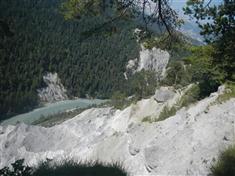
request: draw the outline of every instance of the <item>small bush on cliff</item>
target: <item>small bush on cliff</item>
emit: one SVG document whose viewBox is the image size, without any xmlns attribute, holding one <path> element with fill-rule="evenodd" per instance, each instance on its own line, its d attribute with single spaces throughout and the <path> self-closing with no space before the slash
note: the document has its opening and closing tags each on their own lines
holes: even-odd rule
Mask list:
<svg viewBox="0 0 235 176">
<path fill-rule="evenodd" d="M 199 99 L 200 93 L 200 89 L 198 85 L 192 85 L 182 96 L 173 106 L 169 107 L 170 106 L 165 106 L 159 115 L 159 117 L 154 121 L 162 121 L 170 117 L 175 115 L 177 111 L 181 109 L 183 107 L 187 107 L 193 103 L 194 103 Z"/>
<path fill-rule="evenodd" d="M 178 103 L 177 103 L 180 108 L 182 107 L 186 107 L 193 103 L 197 102 L 200 98 L 200 87 L 197 85 L 193 85 L 190 89 L 185 92 L 185 93 L 181 98 Z"/>
<path fill-rule="evenodd" d="M 211 171 L 213 176 L 235 176 L 235 148 L 234 146 L 230 148 L 229 148 L 223 152 L 221 154 L 219 158 L 219 159 L 215 165 L 211 167 Z"/>
<path fill-rule="evenodd" d="M 70 162 L 66 162 L 60 165 L 54 165 L 50 166 L 50 164 L 46 163 L 41 164 L 33 174 L 33 176 L 44 176 L 48 175 L 53 176 L 125 176 L 127 175 L 121 167 L 120 165 L 105 165 L 105 166 L 99 163 L 78 164 L 73 162 L 74 161 L 68 161 Z"/>
<path fill-rule="evenodd" d="M 114 108 L 118 109 L 122 109 L 126 107 L 129 103 L 128 103 L 129 101 L 127 99 L 125 94 L 119 91 L 115 91 L 117 92 L 114 92 L 111 98 L 111 102 L 110 102 L 113 107 L 114 105 Z"/>
<path fill-rule="evenodd" d="M 173 106 L 174 107 L 171 107 L 165 106 L 163 110 L 161 112 L 157 120 L 155 121 L 162 121 L 170 117 L 175 115 L 177 111 L 177 108 Z"/>
</svg>

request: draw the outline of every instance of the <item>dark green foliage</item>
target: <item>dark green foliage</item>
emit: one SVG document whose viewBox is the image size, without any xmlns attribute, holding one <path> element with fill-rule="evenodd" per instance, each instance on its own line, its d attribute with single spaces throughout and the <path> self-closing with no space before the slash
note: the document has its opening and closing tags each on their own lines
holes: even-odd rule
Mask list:
<svg viewBox="0 0 235 176">
<path fill-rule="evenodd" d="M 213 64 L 214 64 L 218 67 L 219 71 L 223 73 L 224 75 L 224 80 L 228 80 L 235 81 L 235 40 L 235 28 L 230 33 L 226 33 L 222 39 L 217 41 L 218 42 L 214 43 L 215 51 L 213 55 Z M 234 25 L 235 27 L 235 22 L 234 21 Z M 234 3 L 235 5 L 235 2 Z M 235 10 L 235 7 L 234 8 Z"/>
<path fill-rule="evenodd" d="M 4 21 L 0 20 L 0 38 L 8 37 L 12 37 L 14 34 L 9 27 L 9 25 Z"/>
<path fill-rule="evenodd" d="M 0 0 L 0 15 L 2 19 L 8 23 L 11 30 L 15 35 L 9 38 L 5 37 L 0 39 L 0 121 L 4 117 L 27 111 L 31 108 L 38 105 L 38 99 L 36 89 L 44 86 L 42 76 L 47 72 L 57 72 L 63 83 L 68 90 L 69 96 L 85 97 L 87 94 L 93 97 L 102 98 L 106 98 L 111 96 L 112 92 L 123 89 L 127 83 L 124 78 L 123 73 L 128 60 L 138 57 L 138 46 L 132 30 L 137 26 L 132 20 L 118 20 L 111 26 L 107 25 L 102 31 L 98 30 L 89 33 L 91 26 L 97 26 L 105 20 L 101 16 L 97 17 L 85 17 L 79 21 L 65 21 L 58 8 L 62 2 L 61 0 L 6 0 L 8 1 Z"/>
<path fill-rule="evenodd" d="M 211 171 L 213 176 L 235 176 L 235 147 L 231 147 L 229 148 L 223 152 L 221 154 L 217 162 L 214 166 L 211 167 Z"/>
<path fill-rule="evenodd" d="M 146 34 L 141 36 L 141 40 L 146 48 L 150 49 L 154 47 L 159 48 L 163 50 L 167 50 L 170 54 L 171 60 L 179 60 L 190 55 L 191 54 L 189 49 L 190 47 L 196 45 L 200 45 L 198 44 L 193 44 L 197 42 L 194 41 L 196 40 L 186 36 L 180 32 L 174 32 L 170 38 L 167 33 L 163 33 L 165 34 L 154 32 L 149 31 L 144 33 Z"/>
<path fill-rule="evenodd" d="M 192 78 L 190 77 L 193 75 L 189 74 L 190 70 L 186 68 L 183 62 L 181 61 L 174 61 L 169 64 L 167 72 L 167 75 L 162 82 L 162 84 L 170 86 L 176 86 L 177 88 L 179 87 L 188 85 L 191 81 Z"/>
<path fill-rule="evenodd" d="M 121 89 L 121 91 L 118 91 L 114 92 L 111 98 L 111 105 L 115 107 L 115 108 L 122 109 L 126 107 L 132 103 L 134 103 L 139 100 L 143 98 L 147 98 L 149 96 L 154 94 L 158 82 L 156 77 L 156 73 L 152 71 L 148 71 L 142 70 L 140 72 L 136 72 L 136 73 L 128 77 L 128 84 L 125 85 L 125 89 Z M 132 97 L 127 97 L 130 96 Z"/>
<path fill-rule="evenodd" d="M 128 101 L 125 94 L 119 91 L 115 91 L 117 92 L 114 92 L 111 98 L 111 106 L 112 104 L 115 108 L 119 109 L 123 109 L 121 108 L 125 107 L 125 105 L 127 102 Z"/>
<path fill-rule="evenodd" d="M 170 108 L 166 106 L 164 108 L 159 115 L 158 119 L 156 120 L 158 121 L 162 121 L 170 117 L 175 115 L 177 111 L 176 107 L 174 107 L 174 106 Z"/>
<path fill-rule="evenodd" d="M 31 176 L 32 170 L 30 167 L 22 165 L 24 164 L 24 160 L 17 160 L 16 162 L 11 164 L 12 165 L 12 169 L 11 169 L 8 167 L 4 167 L 4 168 L 0 170 L 0 175 L 3 176 Z"/>
<path fill-rule="evenodd" d="M 136 73 L 130 78 L 129 83 L 129 87 L 130 93 L 127 94 L 132 95 L 134 94 L 138 99 L 140 99 L 146 97 L 150 95 L 153 95 L 157 86 L 157 79 L 155 74 L 156 74 L 155 72 L 142 70 L 142 71 Z"/>
<path fill-rule="evenodd" d="M 201 81 L 199 82 L 200 94 L 199 98 L 202 99 L 205 97 L 209 96 L 211 93 L 216 92 L 218 88 L 221 84 L 216 80 L 214 79 L 212 75 L 208 74 L 204 74 Z"/>
<path fill-rule="evenodd" d="M 200 98 L 201 89 L 200 89 L 199 85 L 193 85 L 181 98 L 179 103 L 178 101 L 179 106 L 182 107 L 186 107 L 193 103 L 198 101 Z"/>
<path fill-rule="evenodd" d="M 173 86 L 177 88 L 180 87 L 185 86 L 191 83 L 197 83 L 200 90 L 199 91 L 198 100 L 199 100 L 210 95 L 210 93 L 217 91 L 218 86 L 221 84 L 225 77 L 223 72 L 220 72 L 218 68 L 214 65 L 212 60 L 212 56 L 214 52 L 214 48 L 212 46 L 208 45 L 206 46 L 194 46 L 189 48 L 191 55 L 187 57 L 180 61 L 172 61 L 169 65 L 166 78 L 162 81 L 162 84 L 170 86 Z"/>
<path fill-rule="evenodd" d="M 187 69 L 189 70 L 189 75 L 191 75 L 191 80 L 192 82 L 196 82 L 200 83 L 198 85 L 200 89 L 199 99 L 201 99 L 205 97 L 210 95 L 210 93 L 217 91 L 218 86 L 221 84 L 224 78 L 224 73 L 219 71 L 217 67 L 213 63 L 213 58 L 214 48 L 210 45 L 206 45 L 208 46 L 191 47 L 190 49 L 192 53 L 191 56 L 190 56 L 185 59 L 184 60 L 187 65 Z"/>
<path fill-rule="evenodd" d="M 120 166 L 116 165 L 108 165 L 104 166 L 104 165 L 98 163 L 88 164 L 80 165 L 82 164 L 77 164 L 73 162 L 66 162 L 60 165 L 50 166 L 50 164 L 48 163 L 44 163 L 39 166 L 33 174 L 33 176 L 46 176 L 44 175 L 51 176 L 98 176 L 125 176 L 127 175 Z"/>
<path fill-rule="evenodd" d="M 202 1 L 188 0 L 187 7 L 184 9 L 186 14 L 193 16 L 197 21 L 201 29 L 201 33 L 205 38 L 207 43 L 211 43 L 214 48 L 214 52 L 212 54 L 212 59 L 213 65 L 218 68 L 219 72 L 223 73 L 224 78 L 223 81 L 230 80 L 230 81 L 235 79 L 235 72 L 234 74 L 235 66 L 235 17 L 234 19 L 235 13 L 235 0 L 224 0 L 220 3 L 216 5 L 206 4 Z M 206 19 L 208 21 L 202 21 Z"/>
<path fill-rule="evenodd" d="M 49 162 L 45 162 L 41 164 L 38 168 L 31 168 L 23 165 L 24 160 L 19 160 L 12 164 L 13 168 L 12 172 L 8 167 L 3 168 L 0 172 L 0 176 L 126 176 L 127 174 L 120 165 L 116 164 L 110 165 L 105 165 L 105 166 L 99 163 L 82 164 L 78 164 L 71 161 L 70 161 L 55 165 L 53 165 Z"/>
</svg>

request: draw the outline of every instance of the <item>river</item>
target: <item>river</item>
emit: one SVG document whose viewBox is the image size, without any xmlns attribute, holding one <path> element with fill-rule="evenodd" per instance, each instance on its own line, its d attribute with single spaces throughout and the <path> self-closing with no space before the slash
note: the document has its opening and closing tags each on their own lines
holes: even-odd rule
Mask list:
<svg viewBox="0 0 235 176">
<path fill-rule="evenodd" d="M 87 108 L 93 105 L 98 105 L 103 103 L 107 100 L 93 99 L 77 99 L 75 100 L 67 100 L 54 103 L 48 104 L 43 107 L 35 109 L 32 111 L 23 114 L 17 115 L 6 120 L 1 123 L 1 125 L 14 125 L 19 122 L 23 122 L 27 124 L 31 124 L 36 121 L 43 116 L 45 117 L 51 115 L 67 111 L 68 110 L 74 109 L 77 108 Z"/>
</svg>

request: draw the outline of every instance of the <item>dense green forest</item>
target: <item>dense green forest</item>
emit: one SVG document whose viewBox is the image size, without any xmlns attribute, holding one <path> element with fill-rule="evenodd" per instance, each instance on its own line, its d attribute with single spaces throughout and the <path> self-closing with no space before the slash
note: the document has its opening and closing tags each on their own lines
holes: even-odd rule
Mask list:
<svg viewBox="0 0 235 176">
<path fill-rule="evenodd" d="M 123 73 L 125 69 L 126 62 L 130 59 L 138 57 L 139 46 L 133 33 L 133 29 L 136 27 L 136 23 L 127 19 L 115 21 L 115 24 L 105 26 L 102 30 L 89 33 L 91 26 L 99 26 L 104 20 L 101 16 L 97 17 L 85 17 L 79 21 L 74 20 L 66 21 L 61 14 L 59 8 L 62 2 L 61 0 L 0 0 L 0 18 L 9 24 L 10 28 L 15 35 L 12 37 L 0 36 L 0 119 L 4 117 L 27 111 L 31 108 L 38 105 L 37 89 L 44 86 L 42 76 L 47 72 L 57 72 L 63 83 L 68 90 L 69 96 L 85 97 L 87 94 L 93 97 L 104 98 L 109 97 L 115 91 L 124 89 L 127 85 L 124 78 Z"/>
</svg>

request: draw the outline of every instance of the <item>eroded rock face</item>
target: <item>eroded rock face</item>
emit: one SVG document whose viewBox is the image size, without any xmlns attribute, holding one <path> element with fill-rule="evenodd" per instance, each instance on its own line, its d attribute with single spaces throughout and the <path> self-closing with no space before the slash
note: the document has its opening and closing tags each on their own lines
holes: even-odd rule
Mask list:
<svg viewBox="0 0 235 176">
<path fill-rule="evenodd" d="M 162 105 L 152 99 L 154 98 L 142 100 L 135 105 L 130 106 L 123 110 L 115 110 L 111 108 L 94 108 L 87 110 L 75 117 L 59 125 L 50 128 L 46 128 L 38 126 L 28 126 L 23 124 L 19 124 L 15 126 L 0 126 L 0 169 L 4 166 L 8 165 L 18 159 L 25 158 L 26 163 L 30 165 L 36 165 L 41 161 L 48 159 L 53 159 L 58 162 L 65 159 L 73 159 L 78 162 L 81 161 L 93 161 L 97 159 L 102 162 L 112 163 L 119 162 L 124 166 L 131 175 L 187 175 L 199 175 L 204 176 L 208 175 L 211 165 L 217 157 L 218 153 L 234 143 L 235 99 L 232 99 L 222 104 L 213 104 L 219 94 L 215 93 L 214 95 L 207 98 L 188 108 L 184 108 L 177 112 L 177 114 L 163 121 L 150 123 L 151 122 L 141 122 L 139 114 L 142 116 L 147 115 L 151 109 L 146 108 L 152 103 L 157 107 Z"/>
<path fill-rule="evenodd" d="M 154 71 L 155 72 L 158 79 L 160 79 L 163 77 L 164 77 L 167 65 L 169 61 L 170 56 L 168 52 L 160 49 L 155 48 L 155 47 L 151 49 L 146 49 L 142 44 L 141 48 L 140 55 L 139 59 L 129 60 L 127 65 L 126 67 L 126 71 L 124 74 L 125 78 L 128 79 L 128 75 L 133 74 L 142 70 L 150 71 Z"/>
<path fill-rule="evenodd" d="M 137 71 L 141 71 L 142 69 L 147 70 L 154 71 L 161 76 L 164 72 L 169 60 L 170 56 L 168 52 L 157 48 L 147 49 L 142 46 L 142 50 L 140 52 L 140 59 L 138 65 Z"/>
<path fill-rule="evenodd" d="M 44 81 L 47 86 L 44 88 L 36 90 L 38 91 L 38 95 L 41 101 L 43 102 L 47 102 L 51 103 L 54 102 L 68 99 L 68 97 L 66 93 L 67 91 L 64 87 L 59 78 L 57 73 L 47 73 L 43 78 Z"/>
</svg>

